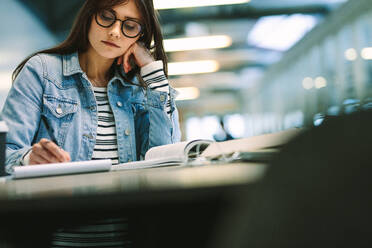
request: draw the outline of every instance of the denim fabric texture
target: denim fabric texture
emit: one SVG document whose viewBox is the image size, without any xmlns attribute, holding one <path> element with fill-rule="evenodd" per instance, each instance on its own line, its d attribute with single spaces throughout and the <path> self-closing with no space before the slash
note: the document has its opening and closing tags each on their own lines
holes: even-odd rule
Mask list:
<svg viewBox="0 0 372 248">
<path fill-rule="evenodd" d="M 77 53 L 66 55 L 39 54 L 32 57 L 23 68 L 14 82 L 7 98 L 1 115 L 9 128 L 6 147 L 6 172 L 11 173 L 13 166 L 20 165 L 24 155 L 30 150 L 31 146 L 43 138 L 50 139 L 45 126 L 40 120 L 41 115 L 45 116 L 60 147 L 70 153 L 71 161 L 77 161 L 90 160 L 95 146 L 97 123 L 97 105 L 92 86 L 87 76 L 80 67 Z M 114 114 L 116 127 L 119 156 L 120 163 L 138 160 L 143 157 L 147 150 L 152 147 L 180 141 L 181 136 L 178 119 L 178 112 L 174 100 L 175 90 L 171 88 L 170 92 L 172 113 L 170 119 L 165 110 L 165 106 L 168 100 L 168 93 L 145 88 L 126 83 L 116 72 L 114 77 L 108 82 L 107 89 L 109 101 Z"/>
</svg>

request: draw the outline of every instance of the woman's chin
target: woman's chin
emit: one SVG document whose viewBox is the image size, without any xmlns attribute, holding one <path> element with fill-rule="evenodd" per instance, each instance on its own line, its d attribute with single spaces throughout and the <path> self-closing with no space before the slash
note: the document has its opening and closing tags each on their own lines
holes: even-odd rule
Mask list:
<svg viewBox="0 0 372 248">
<path fill-rule="evenodd" d="M 111 53 L 104 52 L 100 53 L 101 56 L 102 57 L 109 60 L 113 60 L 120 56 L 120 54 L 115 53 Z"/>
<path fill-rule="evenodd" d="M 96 52 L 102 57 L 106 59 L 110 59 L 108 60 L 114 59 L 120 56 L 122 54 L 118 51 L 114 51 L 111 49 L 96 49 Z"/>
</svg>

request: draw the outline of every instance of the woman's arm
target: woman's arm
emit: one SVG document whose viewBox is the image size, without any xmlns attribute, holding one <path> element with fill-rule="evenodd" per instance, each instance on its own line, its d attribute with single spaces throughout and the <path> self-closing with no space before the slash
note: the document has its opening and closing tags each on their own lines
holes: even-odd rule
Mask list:
<svg viewBox="0 0 372 248">
<path fill-rule="evenodd" d="M 146 105 L 136 105 L 135 122 L 137 150 L 137 159 L 142 159 L 147 151 L 149 149 L 155 146 L 163 145 L 178 142 L 181 136 L 178 118 L 178 112 L 174 100 L 176 91 L 168 85 L 168 80 L 163 81 L 161 85 L 167 85 L 153 89 L 149 86 L 146 90 L 145 94 L 146 96 Z M 141 74 L 147 76 L 143 73 L 151 74 L 157 77 L 161 77 L 159 73 L 165 77 L 161 61 L 158 61 L 145 67 L 146 70 L 141 70 Z M 145 82 L 151 81 L 152 76 L 145 77 Z M 162 71 L 158 71 L 160 67 Z"/>
<path fill-rule="evenodd" d="M 24 155 L 31 149 L 31 145 L 39 126 L 40 116 L 42 110 L 43 78 L 43 67 L 42 62 L 39 56 L 34 56 L 27 62 L 13 83 L 8 95 L 2 111 L 2 117 L 9 127 L 9 132 L 7 133 L 6 154 L 6 170 L 9 171 L 13 165 L 20 165 Z"/>
<path fill-rule="evenodd" d="M 177 91 L 170 86 L 168 81 L 164 73 L 162 61 L 155 61 L 141 68 L 141 75 L 150 90 L 146 93 L 151 95 L 153 91 L 164 92 L 160 95 L 159 99 L 160 104 L 164 104 L 164 109 L 165 113 L 168 117 L 170 119 L 172 131 L 171 138 L 171 143 L 179 142 L 181 137 L 178 116 L 178 111 L 176 107 L 175 100 L 176 94 L 177 96 Z M 152 99 L 156 101 L 156 97 Z"/>
<path fill-rule="evenodd" d="M 172 110 L 171 106 L 170 87 L 170 86 L 166 77 L 164 73 L 163 66 L 163 62 L 159 60 L 160 61 L 155 61 L 141 68 L 141 75 L 143 79 L 149 88 L 160 92 L 165 92 L 167 96 L 168 100 L 165 107 L 165 111 L 166 113 L 169 117 L 171 119 Z"/>
<path fill-rule="evenodd" d="M 30 164 L 52 162 L 57 161 L 54 156 L 47 156 L 55 152 L 63 154 L 65 152 L 60 149 L 57 150 L 48 140 L 44 139 L 38 143 L 34 140 L 39 128 L 39 123 L 43 105 L 42 98 L 44 90 L 44 73 L 43 64 L 39 56 L 36 55 L 27 62 L 15 80 L 10 90 L 1 114 L 3 119 L 7 124 L 9 128 L 7 135 L 6 150 L 6 172 L 11 173 L 13 165 L 21 165 L 25 163 L 24 158 L 26 154 Z"/>
<path fill-rule="evenodd" d="M 164 72 L 162 61 L 155 61 L 149 51 L 145 48 L 141 42 L 135 42 L 124 54 L 118 58 L 117 63 L 122 65 L 126 73 L 132 69 L 129 62 L 130 58 L 133 58 L 135 63 L 141 68 L 141 75 L 145 82 L 150 86 L 146 89 L 147 107 L 137 113 L 136 122 L 136 130 L 139 130 L 136 134 L 137 144 L 137 154 L 139 157 L 143 157 L 146 151 L 152 147 L 162 145 L 173 143 L 180 141 L 181 136 L 178 117 L 178 113 L 175 102 L 176 91 L 170 87 Z"/>
</svg>

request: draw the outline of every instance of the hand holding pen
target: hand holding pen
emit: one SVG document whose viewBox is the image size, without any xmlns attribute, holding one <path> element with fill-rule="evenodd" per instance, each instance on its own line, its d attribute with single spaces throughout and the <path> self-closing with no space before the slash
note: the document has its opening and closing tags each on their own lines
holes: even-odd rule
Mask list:
<svg viewBox="0 0 372 248">
<path fill-rule="evenodd" d="M 43 138 L 37 143 L 33 145 L 31 150 L 29 163 L 30 165 L 37 164 L 56 163 L 65 162 L 69 162 L 71 159 L 69 153 L 65 151 L 59 147 L 56 139 L 45 117 L 42 114 L 41 119 L 50 137 L 50 140 Z"/>
</svg>

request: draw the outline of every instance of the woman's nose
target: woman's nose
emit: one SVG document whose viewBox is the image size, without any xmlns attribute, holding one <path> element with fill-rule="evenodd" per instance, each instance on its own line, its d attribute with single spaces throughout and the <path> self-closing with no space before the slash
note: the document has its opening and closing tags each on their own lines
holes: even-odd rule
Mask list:
<svg viewBox="0 0 372 248">
<path fill-rule="evenodd" d="M 111 27 L 110 30 L 109 35 L 112 37 L 116 38 L 120 38 L 121 34 L 121 23 L 118 19 Z"/>
</svg>

